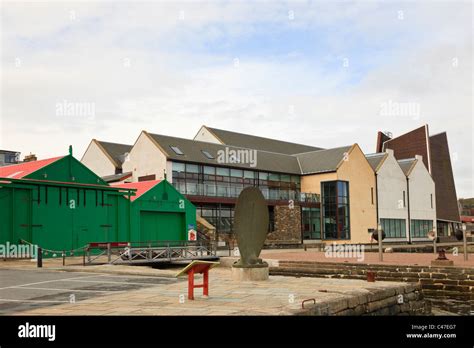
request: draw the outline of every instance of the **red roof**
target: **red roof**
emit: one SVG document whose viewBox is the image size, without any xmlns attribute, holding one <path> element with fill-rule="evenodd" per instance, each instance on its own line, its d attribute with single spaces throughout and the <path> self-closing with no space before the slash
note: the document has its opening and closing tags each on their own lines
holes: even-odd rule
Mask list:
<svg viewBox="0 0 474 348">
<path fill-rule="evenodd" d="M 28 162 L 18 164 L 5 166 L 0 167 L 0 177 L 16 179 L 20 179 L 43 168 L 52 163 L 64 157 L 63 156 L 58 157 Z"/>
<path fill-rule="evenodd" d="M 136 194 L 135 196 L 131 196 L 131 201 L 133 201 L 138 198 L 156 185 L 160 182 L 162 181 L 160 180 L 149 180 L 151 181 L 133 182 L 134 183 L 117 184 L 111 183 L 110 185 L 114 187 L 122 188 L 127 189 L 137 189 Z"/>
</svg>

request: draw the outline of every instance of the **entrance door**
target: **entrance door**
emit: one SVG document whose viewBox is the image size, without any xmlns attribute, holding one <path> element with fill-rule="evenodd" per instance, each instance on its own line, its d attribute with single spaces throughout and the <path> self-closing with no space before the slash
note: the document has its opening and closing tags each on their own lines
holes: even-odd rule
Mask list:
<svg viewBox="0 0 474 348">
<path fill-rule="evenodd" d="M 140 237 L 141 241 L 153 241 L 162 240 L 160 241 L 168 240 L 166 241 L 173 240 L 173 241 L 180 240 L 184 240 L 185 235 L 184 224 L 184 214 L 180 213 L 172 213 L 158 212 L 142 211 L 140 215 Z"/>
</svg>

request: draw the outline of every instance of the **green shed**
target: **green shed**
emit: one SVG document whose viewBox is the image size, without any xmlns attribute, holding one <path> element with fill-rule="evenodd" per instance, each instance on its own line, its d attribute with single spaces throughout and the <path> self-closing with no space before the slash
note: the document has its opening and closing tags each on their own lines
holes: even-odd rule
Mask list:
<svg viewBox="0 0 474 348">
<path fill-rule="evenodd" d="M 195 207 L 166 181 L 160 182 L 147 182 L 110 186 L 70 154 L 66 156 L 0 167 L 0 244 L 17 244 L 22 240 L 39 246 L 46 250 L 59 251 L 77 250 L 92 242 L 128 242 L 164 240 L 187 240 L 187 230 L 196 226 Z"/>
<path fill-rule="evenodd" d="M 187 240 L 189 230 L 196 229 L 196 207 L 180 193 L 166 180 L 161 181 L 157 180 L 146 181 L 114 185 L 112 186 L 127 190 L 136 189 L 136 195 L 130 197 L 131 203 L 131 211 L 132 239 L 134 241 L 146 242 L 155 241 L 180 241 Z"/>
</svg>

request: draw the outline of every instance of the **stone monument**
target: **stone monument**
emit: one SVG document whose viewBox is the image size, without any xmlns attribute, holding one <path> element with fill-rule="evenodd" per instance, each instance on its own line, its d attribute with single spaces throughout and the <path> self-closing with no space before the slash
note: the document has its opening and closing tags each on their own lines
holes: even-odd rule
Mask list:
<svg viewBox="0 0 474 348">
<path fill-rule="evenodd" d="M 232 269 L 232 278 L 238 281 L 267 280 L 269 276 L 269 269 L 268 264 L 258 257 L 262 249 L 268 232 L 269 220 L 268 208 L 265 200 L 259 189 L 255 187 L 247 187 L 241 193 L 238 198 L 235 206 L 234 221 L 234 232 L 236 237 L 240 255 L 240 259 L 233 264 Z"/>
</svg>

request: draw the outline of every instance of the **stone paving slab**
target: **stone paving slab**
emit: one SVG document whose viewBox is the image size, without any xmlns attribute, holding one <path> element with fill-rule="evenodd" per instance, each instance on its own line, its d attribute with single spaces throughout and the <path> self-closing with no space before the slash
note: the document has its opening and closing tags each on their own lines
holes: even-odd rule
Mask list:
<svg viewBox="0 0 474 348">
<path fill-rule="evenodd" d="M 361 280 L 310 278 L 298 278 L 282 276 L 271 276 L 268 281 L 256 282 L 236 282 L 231 279 L 231 272 L 229 268 L 216 268 L 210 272 L 210 294 L 209 298 L 204 298 L 200 289 L 195 290 L 195 301 L 188 301 L 187 296 L 187 282 L 176 282 L 161 284 L 155 287 L 150 287 L 113 294 L 102 295 L 74 303 L 68 303 L 24 311 L 16 315 L 287 315 L 296 314 L 300 311 L 302 300 L 312 298 L 319 304 L 329 302 L 334 306 L 337 301 L 357 301 L 357 296 L 372 296 L 379 294 L 395 293 L 404 291 L 405 283 L 383 282 L 369 283 Z M 180 304 L 180 295 L 184 295 L 185 302 Z"/>
</svg>

